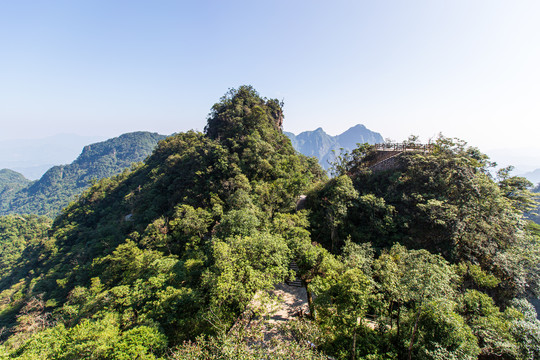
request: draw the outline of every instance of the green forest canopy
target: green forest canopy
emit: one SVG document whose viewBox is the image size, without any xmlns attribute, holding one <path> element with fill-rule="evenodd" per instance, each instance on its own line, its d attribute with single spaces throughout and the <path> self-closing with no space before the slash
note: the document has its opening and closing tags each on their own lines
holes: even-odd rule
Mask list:
<svg viewBox="0 0 540 360">
<path fill-rule="evenodd" d="M 523 179 L 502 175 L 498 180 L 490 177 L 488 157 L 456 140 L 440 138 L 431 153 L 404 153 L 397 168 L 375 173 L 366 166 L 374 148 L 363 144 L 335 166 L 339 175 L 328 180 L 315 159 L 297 154 L 281 130 L 283 118 L 282 102 L 261 97 L 252 87 L 244 86 L 229 91 L 212 109 L 204 133 L 190 131 L 163 139 L 148 160 L 119 175 L 96 182 L 50 224 L 40 218 L 24 218 L 29 227 L 21 232 L 21 220 L 5 216 L 1 247 L 12 249 L 0 262 L 7 265 L 0 279 L 1 358 L 99 359 L 164 358 L 176 359 L 235 358 L 323 358 L 322 353 L 341 359 L 534 359 L 540 356 L 540 324 L 527 297 L 538 297 L 539 230 L 525 220 L 522 213 L 535 204 Z M 297 262 L 300 276 L 310 295 L 311 317 L 290 322 L 283 331 L 290 334 L 269 353 L 264 341 L 253 341 L 247 326 L 243 332 L 232 326 L 247 309 L 253 297 L 290 277 L 289 262 Z M 307 194 L 307 209 L 296 212 L 296 202 L 300 194 Z"/>
</svg>

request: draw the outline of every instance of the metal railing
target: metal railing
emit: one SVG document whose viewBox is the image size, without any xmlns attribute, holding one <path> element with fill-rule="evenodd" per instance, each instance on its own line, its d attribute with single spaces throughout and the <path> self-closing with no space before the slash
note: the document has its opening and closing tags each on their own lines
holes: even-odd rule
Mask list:
<svg viewBox="0 0 540 360">
<path fill-rule="evenodd" d="M 430 144 L 408 143 L 379 143 L 375 145 L 375 149 L 382 151 L 421 151 L 428 152 L 433 150 L 435 144 Z"/>
</svg>

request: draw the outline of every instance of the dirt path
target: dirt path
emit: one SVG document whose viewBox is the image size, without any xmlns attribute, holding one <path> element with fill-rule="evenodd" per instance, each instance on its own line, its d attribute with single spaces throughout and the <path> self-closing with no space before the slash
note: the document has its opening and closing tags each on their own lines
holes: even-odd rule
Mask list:
<svg viewBox="0 0 540 360">
<path fill-rule="evenodd" d="M 241 328 L 253 333 L 250 336 L 254 344 L 271 344 L 276 342 L 289 341 L 293 340 L 285 329 L 288 321 L 308 313 L 309 309 L 307 298 L 307 292 L 305 287 L 297 286 L 292 286 L 285 283 L 280 283 L 272 290 L 267 293 L 258 293 L 250 304 L 249 308 L 231 329 L 231 331 L 240 331 Z M 258 316 L 252 317 L 254 313 L 258 313 Z"/>
<path fill-rule="evenodd" d="M 271 294 L 278 297 L 278 303 L 276 307 L 276 310 L 270 318 L 269 323 L 274 324 L 281 322 L 287 321 L 296 316 L 303 314 L 307 314 L 309 310 L 307 298 L 307 292 L 305 287 L 290 286 L 284 283 L 282 283 L 277 285 Z"/>
</svg>

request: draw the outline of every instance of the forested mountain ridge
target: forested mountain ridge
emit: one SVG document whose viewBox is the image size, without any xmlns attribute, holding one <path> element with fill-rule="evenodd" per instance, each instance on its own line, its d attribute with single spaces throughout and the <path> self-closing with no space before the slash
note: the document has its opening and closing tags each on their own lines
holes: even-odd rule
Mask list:
<svg viewBox="0 0 540 360">
<path fill-rule="evenodd" d="M 15 171 L 8 169 L 0 169 L 0 192 L 7 191 L 14 189 L 19 186 L 19 187 L 23 187 L 32 181 L 27 179 L 21 174 Z"/>
<path fill-rule="evenodd" d="M 8 169 L 0 169 L 0 199 L 2 199 L 0 202 L 0 211 L 4 211 L 4 208 L 15 195 L 19 191 L 29 185 L 31 181 L 27 179 L 21 174 L 12 170 Z"/>
<path fill-rule="evenodd" d="M 56 219 L 46 232 L 39 221 L 11 218 L 4 221 L 14 243 L 28 245 L 15 246 L 0 281 L 0 355 L 7 359 L 147 358 L 152 359 L 314 359 L 333 358 L 362 360 L 521 359 L 534 360 L 540 356 L 540 323 L 527 297 L 540 295 L 540 229 L 525 221 L 523 214 L 535 205 L 526 181 L 501 170 L 497 179 L 490 176 L 488 157 L 454 139 L 439 138 L 428 151 L 403 152 L 400 166 L 384 171 L 371 171 L 369 165 L 377 149 L 366 144 L 340 156 L 334 166 L 335 178 L 328 179 L 315 159 L 298 154 L 281 130 L 284 118 L 280 101 L 261 97 L 251 86 L 244 86 L 231 90 L 212 107 L 204 133 L 194 132 L 180 133 L 161 141 L 148 160 L 118 175 L 95 182 Z M 292 277 L 290 262 L 298 264 L 297 275 L 307 290 L 310 313 L 277 329 L 279 343 L 268 342 L 255 324 L 266 319 L 269 292 L 276 284 Z M 26 222 L 33 241 L 21 242 L 19 228 Z M 306 194 L 305 210 L 295 211 L 299 195 Z"/>
<path fill-rule="evenodd" d="M 298 154 L 281 131 L 283 115 L 280 102 L 261 98 L 250 86 L 228 92 L 213 108 L 204 134 L 192 131 L 171 136 L 161 142 L 146 162 L 112 178 L 106 178 L 94 184 L 55 220 L 48 237 L 23 255 L 40 254 L 36 262 L 25 258 L 20 262 L 36 264 L 31 269 L 17 266 L 5 278 L 0 313 L 0 326 L 6 326 L 9 337 L 4 348 L 12 356 L 82 358 L 92 353 L 94 358 L 151 358 L 153 354 L 165 354 L 167 344 L 173 346 L 202 333 L 215 334 L 218 328 L 231 326 L 258 290 L 267 289 L 289 276 L 288 266 L 294 247 L 310 245 L 302 227 L 306 217 L 294 215 L 296 198 L 311 184 L 324 178 L 324 173 L 315 160 Z M 51 327 L 48 322 L 29 331 L 18 314 L 30 311 L 27 304 L 37 304 L 31 323 L 52 316 L 59 323 Z M 84 340 L 72 342 L 82 330 L 88 337 L 105 341 L 98 349 Z M 144 341 L 137 347 L 129 346 L 133 341 Z M 114 338 L 104 336 L 103 331 L 110 331 Z M 5 301 L 7 296 L 18 301 Z"/>
<path fill-rule="evenodd" d="M 61 165 L 52 167 L 37 181 L 30 183 L 24 180 L 19 183 L 28 185 L 4 194 L 0 189 L 0 214 L 28 213 L 53 217 L 76 196 L 89 186 L 92 181 L 114 175 L 129 167 L 135 162 L 139 162 L 145 159 L 155 147 L 158 141 L 166 137 L 157 133 L 141 132 L 134 132 L 101 142 L 85 146 L 82 152 L 76 160 L 68 165 Z"/>
<path fill-rule="evenodd" d="M 291 140 L 293 147 L 301 153 L 307 156 L 314 156 L 319 159 L 319 162 L 324 169 L 328 169 L 330 165 L 335 159 L 334 150 L 339 154 L 342 149 L 346 151 L 351 151 L 359 144 L 368 143 L 370 144 L 383 143 L 384 141 L 381 135 L 366 128 L 364 125 L 358 124 L 339 135 L 334 136 L 330 136 L 321 128 L 311 131 L 305 131 L 297 135 L 289 132 L 284 132 Z"/>
</svg>

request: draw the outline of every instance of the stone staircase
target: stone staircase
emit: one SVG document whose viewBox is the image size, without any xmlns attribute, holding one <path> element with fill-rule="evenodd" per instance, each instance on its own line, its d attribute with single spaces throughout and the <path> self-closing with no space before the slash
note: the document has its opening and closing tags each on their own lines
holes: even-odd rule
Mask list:
<svg viewBox="0 0 540 360">
<path fill-rule="evenodd" d="M 292 261 L 289 265 L 289 268 L 294 271 L 296 275 L 294 280 L 290 280 L 286 282 L 288 284 L 286 285 L 297 287 L 303 287 L 303 285 L 301 280 L 298 276 L 299 270 L 298 264 L 297 266 L 296 262 Z"/>
</svg>

